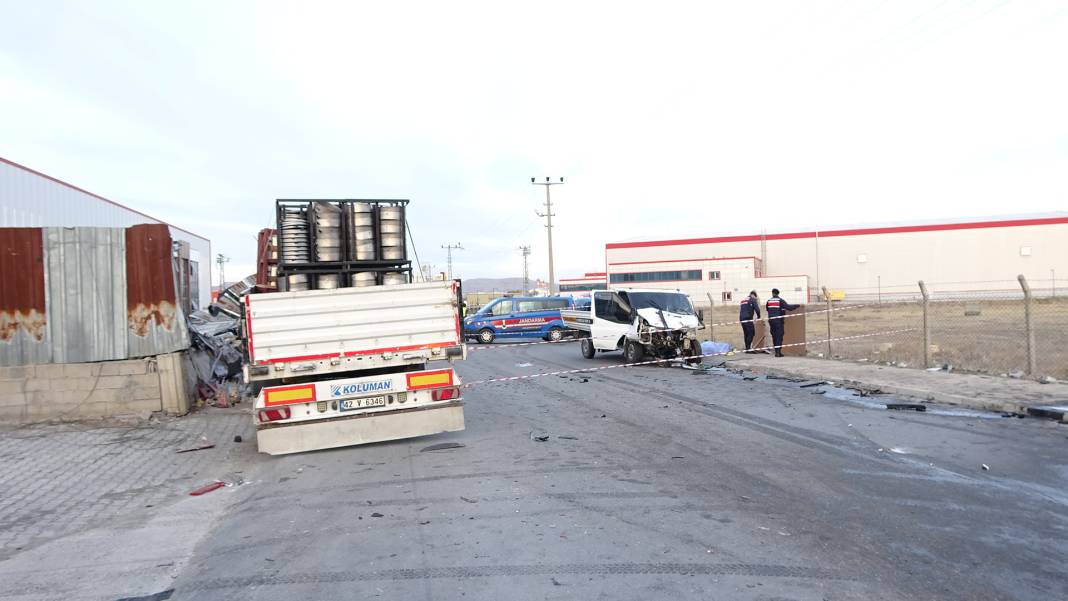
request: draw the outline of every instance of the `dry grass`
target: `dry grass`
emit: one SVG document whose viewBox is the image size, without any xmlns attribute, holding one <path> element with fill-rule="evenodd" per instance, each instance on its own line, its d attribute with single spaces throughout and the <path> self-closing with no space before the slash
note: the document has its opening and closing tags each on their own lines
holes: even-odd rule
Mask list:
<svg viewBox="0 0 1068 601">
<path fill-rule="evenodd" d="M 931 301 L 929 314 L 933 365 L 948 363 L 958 370 L 981 373 L 1000 374 L 1026 369 L 1026 338 L 1023 300 L 985 300 Z M 847 304 L 836 308 L 832 320 L 832 338 L 911 328 L 915 331 L 831 343 L 832 357 L 844 359 L 903 363 L 911 367 L 923 367 L 922 304 L 918 302 L 880 304 L 854 308 Z M 1059 379 L 1068 379 L 1068 349 L 1062 341 L 1068 332 L 1068 298 L 1034 300 L 1033 313 L 1037 375 L 1050 375 Z M 805 317 L 806 340 L 823 340 L 827 338 L 826 313 L 812 313 Z M 742 345 L 742 333 L 739 325 L 713 327 L 712 332 L 716 340 L 729 342 L 737 347 Z M 737 308 L 715 307 L 710 316 L 706 306 L 706 322 L 724 322 L 737 320 Z M 820 356 L 826 353 L 826 344 L 820 343 L 809 346 L 809 356 Z M 821 311 L 825 305 L 808 305 L 808 311 Z"/>
</svg>

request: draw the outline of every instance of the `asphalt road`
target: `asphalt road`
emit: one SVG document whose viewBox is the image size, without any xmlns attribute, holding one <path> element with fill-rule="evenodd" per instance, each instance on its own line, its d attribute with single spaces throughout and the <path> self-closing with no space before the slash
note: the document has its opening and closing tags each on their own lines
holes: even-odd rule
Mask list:
<svg viewBox="0 0 1068 601">
<path fill-rule="evenodd" d="M 870 408 L 785 381 L 749 381 L 732 374 L 697 374 L 677 368 L 641 367 L 477 385 L 465 392 L 467 430 L 447 435 L 290 456 L 257 458 L 245 473 L 252 485 L 239 487 L 176 577 L 174 599 L 540 599 L 750 599 L 754 600 L 891 599 L 1068 599 L 1068 427 L 1047 422 L 970 414 L 903 413 Z M 621 363 L 618 353 L 583 361 L 574 344 L 477 350 L 459 367 L 465 381 Z M 451 441 L 464 446 L 428 451 L 429 446 Z"/>
</svg>

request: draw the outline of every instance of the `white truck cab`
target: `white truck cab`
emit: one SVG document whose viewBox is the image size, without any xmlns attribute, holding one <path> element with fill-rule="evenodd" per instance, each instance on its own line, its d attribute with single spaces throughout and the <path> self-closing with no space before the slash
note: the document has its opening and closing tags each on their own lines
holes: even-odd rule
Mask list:
<svg viewBox="0 0 1068 601">
<path fill-rule="evenodd" d="M 649 356 L 659 359 L 688 358 L 691 363 L 700 362 L 700 345 L 697 339 L 697 331 L 704 327 L 688 296 L 677 290 L 626 288 L 608 291 L 594 291 L 590 310 L 560 311 L 566 326 L 578 332 L 583 356 L 590 359 L 598 352 L 623 350 L 626 363 L 636 363 Z"/>
</svg>

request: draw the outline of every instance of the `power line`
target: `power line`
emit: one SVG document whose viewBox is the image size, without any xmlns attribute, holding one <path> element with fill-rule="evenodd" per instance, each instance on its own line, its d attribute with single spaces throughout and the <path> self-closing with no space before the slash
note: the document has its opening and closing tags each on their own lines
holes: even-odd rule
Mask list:
<svg viewBox="0 0 1068 601">
<path fill-rule="evenodd" d="M 448 280 L 453 280 L 453 267 L 452 252 L 454 249 L 459 250 L 465 250 L 459 242 L 454 245 L 442 245 L 442 249 L 447 249 Z"/>
<path fill-rule="evenodd" d="M 407 220 L 405 220 L 405 227 L 411 244 L 412 252 L 414 256 L 418 271 L 422 276 L 423 272 L 422 267 L 420 262 L 410 227 Z M 426 280 L 425 275 L 423 280 Z M 413 279 L 414 282 L 414 276 Z"/>
<path fill-rule="evenodd" d="M 523 258 L 523 290 L 524 294 L 528 294 L 530 290 L 529 281 L 529 263 L 528 259 L 531 253 L 531 247 L 529 246 L 521 246 L 517 249 L 520 251 Z"/>
<path fill-rule="evenodd" d="M 540 185 L 545 187 L 546 197 L 545 206 L 547 211 L 543 214 L 536 211 L 539 217 L 547 217 L 548 253 L 549 279 L 549 295 L 557 293 L 554 266 L 552 235 L 552 216 L 553 218 L 550 190 L 551 186 L 556 185 L 562 185 L 564 182 L 564 178 L 560 177 L 558 182 L 551 182 L 549 177 L 545 177 L 545 182 L 538 182 L 532 177 L 530 182 L 534 185 Z"/>
<path fill-rule="evenodd" d="M 221 253 L 218 253 L 216 259 L 216 263 L 218 264 L 220 277 L 220 292 L 225 286 L 226 279 L 225 281 L 224 267 L 225 263 L 230 262 L 230 257 L 226 256 Z"/>
</svg>

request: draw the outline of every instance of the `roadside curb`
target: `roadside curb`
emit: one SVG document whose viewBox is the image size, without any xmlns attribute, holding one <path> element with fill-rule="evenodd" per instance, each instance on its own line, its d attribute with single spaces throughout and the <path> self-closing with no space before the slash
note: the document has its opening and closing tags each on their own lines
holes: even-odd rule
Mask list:
<svg viewBox="0 0 1068 601">
<path fill-rule="evenodd" d="M 1030 412 L 1028 407 L 1041 407 L 1045 405 L 1065 404 L 1065 400 L 1051 398 L 1042 403 L 1035 400 L 1015 400 L 1006 398 L 1005 390 L 991 390 L 990 395 L 996 398 L 983 398 L 971 393 L 967 394 L 957 391 L 952 382 L 932 382 L 930 386 L 893 381 L 895 373 L 884 371 L 873 373 L 871 377 L 858 377 L 854 374 L 846 375 L 840 373 L 845 366 L 852 372 L 858 367 L 852 364 L 834 365 L 835 361 L 822 359 L 810 359 L 814 362 L 829 363 L 829 365 L 785 366 L 772 364 L 773 357 L 763 358 L 741 357 L 726 357 L 727 364 L 760 373 L 783 377 L 795 377 L 813 380 L 826 380 L 849 387 L 882 392 L 903 397 L 982 410 L 1035 415 L 1040 412 Z M 1023 388 L 1031 386 L 1047 386 L 1027 381 L 996 382 L 996 388 L 1019 386 L 1021 396 L 1029 396 Z M 918 372 L 909 374 L 914 377 L 919 376 Z M 872 370 L 877 366 L 864 366 Z M 906 368 L 886 368 L 893 370 Z M 938 374 L 929 375 L 938 378 Z"/>
</svg>

